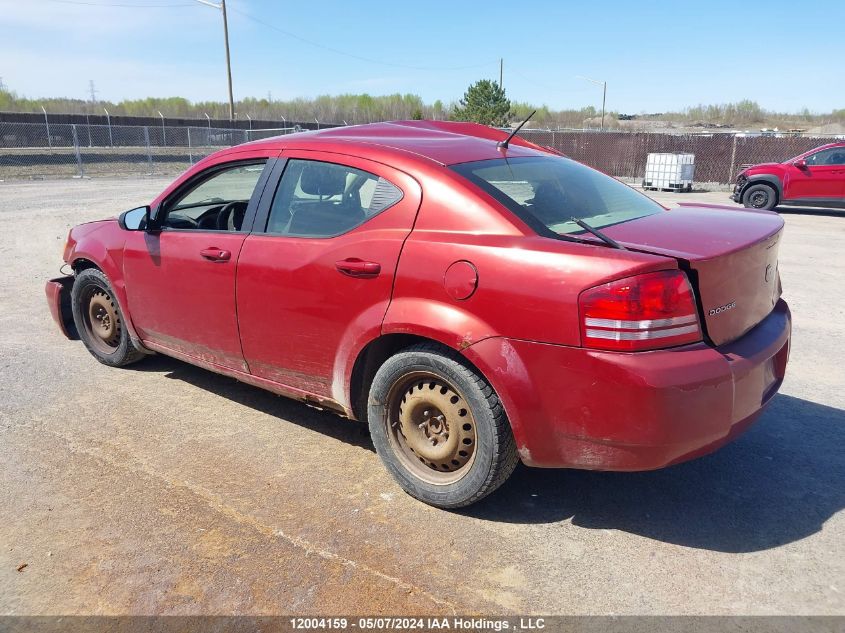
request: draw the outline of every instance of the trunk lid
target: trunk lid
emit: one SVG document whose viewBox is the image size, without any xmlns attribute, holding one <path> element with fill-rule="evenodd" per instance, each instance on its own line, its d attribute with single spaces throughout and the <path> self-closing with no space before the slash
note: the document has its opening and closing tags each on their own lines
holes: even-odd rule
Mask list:
<svg viewBox="0 0 845 633">
<path fill-rule="evenodd" d="M 719 345 L 735 340 L 755 326 L 771 312 L 780 295 L 780 286 L 777 268 L 778 249 L 784 222 L 776 213 L 693 206 L 682 206 L 671 210 L 602 229 L 604 233 L 631 249 L 675 258 L 688 273 L 700 302 L 706 334 L 714 344 Z"/>
</svg>

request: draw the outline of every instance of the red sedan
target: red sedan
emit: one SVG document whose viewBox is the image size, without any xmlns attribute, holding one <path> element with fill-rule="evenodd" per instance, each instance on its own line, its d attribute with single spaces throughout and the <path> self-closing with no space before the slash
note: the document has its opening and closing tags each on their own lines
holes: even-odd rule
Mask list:
<svg viewBox="0 0 845 633">
<path fill-rule="evenodd" d="M 67 335 L 77 333 L 95 359 L 119 367 L 158 352 L 368 423 L 376 450 L 392 475 L 408 493 L 430 504 L 450 509 L 471 504 L 503 484 L 519 460 L 530 466 L 632 471 L 659 468 L 710 452 L 748 427 L 781 385 L 789 351 L 791 314 L 781 297 L 777 255 L 784 223 L 777 214 L 687 206 L 669 211 L 610 177 L 518 138 L 502 143 L 505 133 L 469 123 L 398 122 L 339 128 L 263 140 L 218 152 L 189 169 L 148 206 L 71 229 L 63 256 L 74 274 L 46 283 L 51 312 Z"/>
</svg>

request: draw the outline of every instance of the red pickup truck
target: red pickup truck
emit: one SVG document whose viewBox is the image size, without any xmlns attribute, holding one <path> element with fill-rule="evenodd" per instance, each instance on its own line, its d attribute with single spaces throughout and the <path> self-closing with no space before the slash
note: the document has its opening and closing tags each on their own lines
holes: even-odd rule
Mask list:
<svg viewBox="0 0 845 633">
<path fill-rule="evenodd" d="M 763 163 L 747 168 L 738 174 L 731 199 L 750 208 L 769 210 L 781 205 L 845 208 L 845 141 L 821 146 L 781 163 Z"/>
</svg>

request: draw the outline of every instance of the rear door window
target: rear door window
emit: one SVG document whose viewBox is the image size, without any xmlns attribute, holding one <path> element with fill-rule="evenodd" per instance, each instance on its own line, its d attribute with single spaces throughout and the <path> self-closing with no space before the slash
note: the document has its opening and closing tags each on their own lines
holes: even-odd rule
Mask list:
<svg viewBox="0 0 845 633">
<path fill-rule="evenodd" d="M 389 181 L 377 175 L 355 168 L 329 162 L 293 159 L 288 162 L 272 202 L 266 232 L 274 234 L 319 238 L 336 236 L 350 231 L 391 206 L 402 199 L 402 191 Z"/>
</svg>

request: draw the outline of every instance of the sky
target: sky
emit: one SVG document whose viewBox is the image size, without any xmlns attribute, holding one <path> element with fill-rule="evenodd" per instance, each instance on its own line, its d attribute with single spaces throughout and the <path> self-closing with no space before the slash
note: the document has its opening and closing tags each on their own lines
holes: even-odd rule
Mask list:
<svg viewBox="0 0 845 633">
<path fill-rule="evenodd" d="M 621 1 L 476 1 L 274 0 L 227 0 L 235 99 L 249 96 L 282 99 L 344 93 L 418 93 L 427 103 L 457 101 L 470 83 L 483 78 L 499 80 L 499 59 L 504 58 L 504 86 L 510 99 L 559 109 L 601 105 L 601 87 L 578 77 L 583 76 L 607 82 L 607 110 L 628 113 L 676 111 L 690 106 L 752 99 L 769 110 L 827 112 L 845 107 L 845 0 L 802 2 L 791 0 Z M 7 88 L 27 97 L 89 97 L 89 80 L 94 80 L 98 99 L 115 101 L 152 96 L 182 96 L 194 101 L 227 99 L 221 12 L 194 0 L 0 0 L 0 77 Z"/>
</svg>

